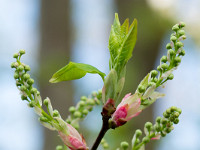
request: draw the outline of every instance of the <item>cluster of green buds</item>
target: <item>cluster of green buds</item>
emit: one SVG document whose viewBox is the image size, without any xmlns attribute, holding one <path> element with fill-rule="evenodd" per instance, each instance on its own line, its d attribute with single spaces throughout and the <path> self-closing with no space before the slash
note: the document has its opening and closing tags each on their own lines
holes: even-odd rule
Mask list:
<svg viewBox="0 0 200 150">
<path fill-rule="evenodd" d="M 173 33 L 171 34 L 170 43 L 167 44 L 166 47 L 168 51 L 166 57 L 165 55 L 161 57 L 159 67 L 158 65 L 157 70 L 153 70 L 142 80 L 137 89 L 136 92 L 139 93 L 142 98 L 141 101 L 141 105 L 145 108 L 153 103 L 157 99 L 164 96 L 163 94 L 156 93 L 154 92 L 156 88 L 163 85 L 166 81 L 171 80 L 175 77 L 172 73 L 175 69 L 176 70 L 181 61 L 181 57 L 185 55 L 185 51 L 183 49 L 183 43 L 180 41 L 186 39 L 185 33 L 183 29 L 184 26 L 185 28 L 185 23 L 181 22 L 182 23 L 177 24 L 172 27 Z"/>
<path fill-rule="evenodd" d="M 34 81 L 31 77 L 30 79 L 30 74 L 28 74 L 28 71 L 30 71 L 30 67 L 29 66 L 22 63 L 20 61 L 22 55 L 25 54 L 25 50 L 20 50 L 19 52 L 14 54 L 13 57 L 14 58 L 16 59 L 16 62 L 14 62 L 11 64 L 11 68 L 15 68 L 16 69 L 14 74 L 14 78 L 16 81 L 16 85 L 20 91 L 21 93 L 21 99 L 29 102 L 29 106 L 32 107 L 37 104 L 37 105 L 41 105 L 41 100 L 40 93 L 37 89 L 32 86 L 34 82 Z"/>
<path fill-rule="evenodd" d="M 16 85 L 20 91 L 21 93 L 21 99 L 24 100 L 28 101 L 28 106 L 32 107 L 38 115 L 39 116 L 39 120 L 43 126 L 51 130 L 57 130 L 59 134 L 65 145 L 74 149 L 75 147 L 79 149 L 80 148 L 84 150 L 88 149 L 85 142 L 84 138 L 78 133 L 78 131 L 65 121 L 62 119 L 58 111 L 52 107 L 50 99 L 47 97 L 42 103 L 42 99 L 38 90 L 32 86 L 34 82 L 34 80 L 30 78 L 30 75 L 26 72 L 30 71 L 30 67 L 20 62 L 20 59 L 23 54 L 25 54 L 25 50 L 20 50 L 19 53 L 15 53 L 13 57 L 17 60 L 11 64 L 11 67 L 16 69 L 15 72 L 14 77 L 16 81 Z M 100 102 L 96 97 L 95 101 L 93 100 L 89 100 L 89 106 L 91 105 L 95 105 L 95 102 L 99 104 Z M 42 107 L 43 103 L 47 107 L 47 112 L 44 111 Z M 93 98 L 95 96 L 99 98 L 101 94 L 93 93 Z M 57 149 L 61 149 L 63 147 L 58 145 Z M 81 109 L 81 103 L 80 105 L 79 103 L 78 107 L 80 106 Z"/>
<path fill-rule="evenodd" d="M 146 122 L 144 129 L 145 136 L 143 137 L 141 141 L 140 140 L 140 136 L 142 135 L 142 131 L 138 129 L 135 133 L 132 140 L 132 150 L 139 150 L 143 148 L 141 147 L 144 147 L 146 143 L 150 142 L 150 140 L 159 140 L 161 136 L 164 137 L 174 129 L 174 124 L 178 124 L 179 123 L 179 119 L 178 118 L 180 115 L 182 111 L 178 108 L 174 106 L 173 106 L 169 108 L 163 113 L 163 117 L 158 117 L 156 118 L 156 122 L 154 125 L 150 122 Z"/>
<path fill-rule="evenodd" d="M 49 98 L 46 98 L 43 102 L 43 103 L 47 108 L 48 113 L 45 112 L 42 108 L 42 99 L 40 95 L 40 93 L 37 89 L 33 87 L 34 80 L 29 76 L 31 75 L 27 72 L 31 70 L 29 66 L 25 64 L 20 61 L 22 55 L 25 54 L 25 50 L 20 50 L 19 52 L 14 54 L 13 57 L 14 58 L 17 60 L 11 64 L 11 68 L 15 68 L 14 78 L 16 81 L 16 85 L 20 91 L 21 97 L 22 100 L 26 100 L 28 102 L 28 106 L 35 109 L 35 111 L 39 116 L 39 121 L 46 127 L 52 130 L 55 130 L 59 125 L 56 124 L 59 122 L 55 121 L 55 117 L 60 117 L 60 115 L 58 111 L 53 109 Z"/>
<path fill-rule="evenodd" d="M 80 100 L 77 104 L 76 106 L 71 106 L 69 109 L 70 114 L 67 119 L 67 123 L 71 124 L 74 128 L 78 129 L 79 127 L 79 121 L 84 119 L 87 115 L 89 111 L 92 111 L 94 106 L 99 105 L 101 104 L 102 92 L 101 90 L 98 90 L 98 92 L 92 92 L 92 94 L 87 97 L 86 96 L 82 96 Z"/>
</svg>

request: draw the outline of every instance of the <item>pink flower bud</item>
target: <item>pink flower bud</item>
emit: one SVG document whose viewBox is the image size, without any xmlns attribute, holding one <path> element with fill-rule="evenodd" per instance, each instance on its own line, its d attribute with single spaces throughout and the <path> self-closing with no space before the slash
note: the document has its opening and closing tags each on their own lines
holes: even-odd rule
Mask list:
<svg viewBox="0 0 200 150">
<path fill-rule="evenodd" d="M 116 126 L 116 127 L 120 126 L 124 124 L 129 120 L 134 117 L 140 114 L 142 110 L 140 108 L 141 100 L 139 96 L 137 94 L 131 95 L 131 93 L 127 94 L 122 100 L 121 103 L 117 106 L 116 110 L 112 116 L 112 120 Z"/>
<path fill-rule="evenodd" d="M 59 134 L 62 140 L 67 147 L 68 147 L 72 150 L 88 150 L 88 149 L 85 142 L 84 138 L 80 135 L 76 129 L 69 124 L 67 124 L 67 132 L 65 133 L 61 132 L 63 131 L 58 131 Z"/>
</svg>

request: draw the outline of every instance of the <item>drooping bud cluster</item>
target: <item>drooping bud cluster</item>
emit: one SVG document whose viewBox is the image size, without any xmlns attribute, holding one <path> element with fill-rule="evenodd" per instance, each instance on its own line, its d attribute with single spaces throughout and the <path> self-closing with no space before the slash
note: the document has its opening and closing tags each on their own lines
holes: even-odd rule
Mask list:
<svg viewBox="0 0 200 150">
<path fill-rule="evenodd" d="M 100 90 L 97 91 L 99 92 L 92 92 L 92 94 L 87 97 L 86 96 L 82 96 L 80 100 L 75 107 L 73 106 L 72 105 L 69 109 L 70 114 L 67 119 L 66 121 L 70 124 L 77 129 L 79 128 L 79 121 L 84 119 L 87 115 L 89 111 L 92 111 L 93 107 L 97 105 L 100 105 L 101 100 L 102 96 L 102 91 Z"/>
<path fill-rule="evenodd" d="M 139 150 L 143 145 L 144 147 L 146 143 L 150 142 L 150 140 L 156 140 L 160 139 L 161 135 L 162 137 L 167 136 L 165 135 L 169 133 L 174 129 L 173 125 L 175 124 L 178 124 L 179 120 L 178 118 L 180 115 L 182 111 L 178 108 L 174 106 L 171 106 L 173 107 L 167 109 L 163 114 L 163 117 L 158 117 L 156 118 L 156 122 L 154 125 L 150 122 L 146 122 L 144 129 L 145 136 L 143 137 L 141 141 L 140 140 L 140 136 L 142 135 L 142 131 L 138 129 L 135 133 L 133 138 L 132 143 L 133 150 Z"/>
<path fill-rule="evenodd" d="M 45 112 L 42 108 L 42 100 L 40 94 L 40 93 L 37 89 L 32 86 L 34 82 L 34 80 L 30 78 L 30 75 L 26 72 L 30 71 L 30 67 L 20 62 L 20 59 L 23 54 L 25 54 L 25 50 L 20 50 L 19 53 L 15 53 L 13 57 L 17 60 L 11 64 L 11 67 L 16 69 L 15 72 L 14 77 L 16 81 L 16 85 L 20 91 L 21 93 L 21 99 L 27 101 L 29 106 L 34 108 L 36 113 L 39 115 L 39 121 L 40 121 L 42 125 L 51 130 L 57 130 L 62 140 L 65 144 L 67 146 L 72 150 L 80 149 L 82 150 L 86 150 L 88 149 L 85 142 L 84 138 L 80 135 L 76 129 L 62 119 L 58 111 L 52 108 L 51 102 L 49 98 L 46 98 L 43 102 L 43 103 L 47 108 L 48 113 Z M 61 148 L 63 147 L 59 146 L 55 149 L 63 149 Z M 90 101 L 91 104 L 94 101 Z"/>
<path fill-rule="evenodd" d="M 21 93 L 21 99 L 29 102 L 29 106 L 32 107 L 36 106 L 37 105 L 41 105 L 42 102 L 41 101 L 40 93 L 37 89 L 32 86 L 34 82 L 34 81 L 27 72 L 31 70 L 29 66 L 24 64 L 20 62 L 20 59 L 23 54 L 25 54 L 25 50 L 20 50 L 19 52 L 14 54 L 13 57 L 14 58 L 16 59 L 16 62 L 14 62 L 11 64 L 11 68 L 15 68 L 16 69 L 14 74 L 14 78 L 16 81 L 16 85 L 20 91 Z"/>
</svg>

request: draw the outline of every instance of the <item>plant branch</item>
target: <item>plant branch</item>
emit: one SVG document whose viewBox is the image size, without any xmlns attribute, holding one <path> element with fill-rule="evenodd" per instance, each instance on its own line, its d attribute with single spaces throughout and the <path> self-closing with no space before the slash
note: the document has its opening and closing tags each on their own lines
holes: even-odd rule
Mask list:
<svg viewBox="0 0 200 150">
<path fill-rule="evenodd" d="M 103 116 L 102 118 L 103 122 L 102 127 L 97 138 L 94 143 L 91 149 L 92 150 L 96 150 L 98 147 L 101 141 L 105 134 L 109 129 L 109 126 L 108 121 L 110 117 L 107 117 Z"/>
</svg>

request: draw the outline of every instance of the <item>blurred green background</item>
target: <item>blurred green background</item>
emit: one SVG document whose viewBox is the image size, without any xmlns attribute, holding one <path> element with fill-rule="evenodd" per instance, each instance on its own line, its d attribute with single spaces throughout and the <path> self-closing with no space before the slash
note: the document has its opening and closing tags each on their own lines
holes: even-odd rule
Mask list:
<svg viewBox="0 0 200 150">
<path fill-rule="evenodd" d="M 61 0 L 57 1 L 53 0 L 1 0 L 0 23 L 1 27 L 0 32 L 0 78 L 1 83 L 0 88 L 2 92 L 0 96 L 0 117 L 2 121 L 0 123 L 0 150 L 54 150 L 57 144 L 62 143 L 56 133 L 43 128 L 37 121 L 37 117 L 30 108 L 26 108 L 25 102 L 20 101 L 20 97 L 13 78 L 13 70 L 9 69 L 9 65 L 13 60 L 11 55 L 21 49 L 25 49 L 27 53 L 23 58 L 24 62 L 30 65 L 32 69 L 31 74 L 36 82 L 35 86 L 39 89 L 43 98 L 48 96 L 51 100 L 53 107 L 59 110 L 63 118 L 66 118 L 68 114 L 68 108 L 76 103 L 82 95 L 87 95 L 94 91 L 102 88 L 103 84 L 99 76 L 93 75 L 88 75 L 82 79 L 76 81 L 72 81 L 55 84 L 51 84 L 48 82 L 54 72 L 68 63 L 70 60 L 83 63 L 87 63 L 95 66 L 104 72 L 108 73 L 108 63 L 109 59 L 108 40 L 111 25 L 114 19 L 114 13 L 117 12 L 122 23 L 127 17 L 131 21 L 136 17 L 138 21 L 138 39 L 134 50 L 132 59 L 128 62 L 125 87 L 121 95 L 123 96 L 127 93 L 133 93 L 139 83 L 147 73 L 159 64 L 159 57 L 166 53 L 165 46 L 169 39 L 171 28 L 174 24 L 180 21 L 186 22 L 186 33 L 189 40 L 185 43 L 186 55 L 185 63 L 180 65 L 180 71 L 175 75 L 174 84 L 169 85 L 163 92 L 169 95 L 170 100 L 166 99 L 159 100 L 160 103 L 153 105 L 144 111 L 137 117 L 133 119 L 124 126 L 108 132 L 105 138 L 110 144 L 110 150 L 116 149 L 120 144 L 120 142 L 126 140 L 130 143 L 135 130 L 138 128 L 143 130 L 144 123 L 148 121 L 154 122 L 156 115 L 161 115 L 165 108 L 172 105 L 178 105 L 185 111 L 180 122 L 183 126 L 179 125 L 175 126 L 175 130 L 169 138 L 164 138 L 159 141 L 153 141 L 148 144 L 146 150 L 186 149 L 199 150 L 200 127 L 197 125 L 200 121 L 199 110 L 198 94 L 200 87 L 199 83 L 200 67 L 199 69 L 200 59 L 199 49 L 200 31 L 200 2 L 197 0 L 125 0 L 82 0 Z M 95 139 L 101 126 L 101 117 L 100 113 L 101 109 L 97 107 L 87 118 L 82 124 L 81 131 L 90 147 Z M 175 131 L 180 128 L 180 132 Z"/>
</svg>

